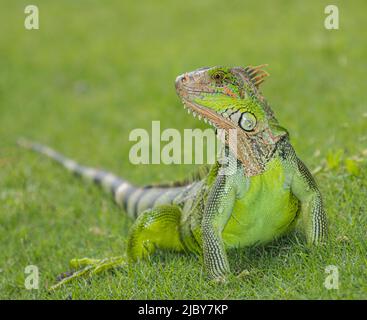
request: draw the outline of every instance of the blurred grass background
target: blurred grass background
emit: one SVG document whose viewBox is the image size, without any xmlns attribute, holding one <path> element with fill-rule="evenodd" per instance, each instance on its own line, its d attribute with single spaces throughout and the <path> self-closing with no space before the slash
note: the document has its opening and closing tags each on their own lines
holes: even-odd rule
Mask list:
<svg viewBox="0 0 367 320">
<path fill-rule="evenodd" d="M 111 198 L 93 185 L 86 185 L 46 159 L 16 147 L 15 142 L 20 135 L 47 144 L 85 164 L 107 168 L 138 184 L 185 177 L 191 166 L 135 166 L 129 163 L 128 154 L 132 143 L 128 141 L 129 132 L 136 127 L 150 129 L 152 120 L 161 120 L 161 128 L 206 128 L 204 124 L 186 114 L 176 96 L 173 83 L 177 75 L 200 67 L 216 65 L 241 66 L 268 63 L 271 76 L 263 86 L 264 94 L 270 102 L 280 122 L 289 129 L 295 149 L 312 170 L 326 159 L 341 151 L 346 158 L 366 157 L 367 139 L 367 108 L 366 101 L 367 45 L 364 25 L 367 6 L 365 1 L 332 1 L 340 9 L 340 30 L 324 29 L 324 8 L 330 1 L 168 1 L 74 1 L 31 1 L 40 8 L 40 30 L 24 30 L 24 8 L 30 1 L 15 0 L 2 3 L 0 14 L 0 298 L 5 299 L 86 299 L 120 298 L 193 299 L 201 298 L 222 299 L 291 299 L 367 298 L 366 253 L 366 204 L 367 186 L 366 161 L 359 162 L 359 174 L 352 175 L 338 162 L 332 169 L 317 175 L 330 218 L 331 240 L 326 247 L 309 250 L 294 237 L 263 247 L 231 252 L 230 259 L 235 273 L 247 268 L 249 274 L 242 279 L 218 287 L 206 282 L 200 264 L 194 257 L 164 253 L 145 262 L 114 273 L 104 274 L 90 281 L 79 281 L 49 295 L 46 289 L 60 272 L 67 270 L 67 261 L 75 257 L 103 257 L 121 254 L 125 250 L 127 229 L 131 223 L 113 203 Z M 40 289 L 29 291 L 24 288 L 24 268 L 32 263 L 40 268 Z M 324 284 L 326 265 L 338 265 L 340 278 L 340 290 L 326 290 Z"/>
</svg>

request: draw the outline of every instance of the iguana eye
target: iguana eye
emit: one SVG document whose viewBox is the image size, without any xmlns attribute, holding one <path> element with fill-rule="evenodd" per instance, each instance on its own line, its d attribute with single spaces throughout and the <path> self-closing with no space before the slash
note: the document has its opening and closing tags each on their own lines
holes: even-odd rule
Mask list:
<svg viewBox="0 0 367 320">
<path fill-rule="evenodd" d="M 212 78 L 217 82 L 222 82 L 222 81 L 224 78 L 224 73 L 220 71 L 216 71 L 218 72 L 213 73 Z"/>
<path fill-rule="evenodd" d="M 252 114 L 248 112 L 246 112 L 242 114 L 239 120 L 239 123 L 240 127 L 246 131 L 250 131 L 254 129 L 256 125 L 257 121 L 255 116 Z"/>
</svg>

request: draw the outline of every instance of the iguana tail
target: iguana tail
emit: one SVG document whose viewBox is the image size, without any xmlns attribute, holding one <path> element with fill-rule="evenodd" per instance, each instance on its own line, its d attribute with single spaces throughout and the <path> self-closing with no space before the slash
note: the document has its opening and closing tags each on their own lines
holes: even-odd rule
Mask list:
<svg viewBox="0 0 367 320">
<path fill-rule="evenodd" d="M 44 155 L 54 160 L 62 165 L 72 173 L 95 183 L 103 187 L 107 192 L 111 192 L 117 204 L 124 208 L 128 215 L 135 219 L 139 213 L 145 210 L 161 204 L 170 204 L 187 187 L 183 186 L 174 187 L 168 186 L 155 186 L 137 187 L 125 180 L 109 172 L 91 167 L 84 166 L 46 146 L 36 143 L 30 142 L 24 139 L 19 139 L 18 144 L 22 147 L 29 149 Z"/>
</svg>

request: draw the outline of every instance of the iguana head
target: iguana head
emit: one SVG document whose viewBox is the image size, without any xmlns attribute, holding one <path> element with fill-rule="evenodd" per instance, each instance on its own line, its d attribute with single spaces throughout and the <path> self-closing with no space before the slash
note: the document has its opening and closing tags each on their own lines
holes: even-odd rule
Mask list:
<svg viewBox="0 0 367 320">
<path fill-rule="evenodd" d="M 185 106 L 195 115 L 217 128 L 226 130 L 235 129 L 237 133 L 236 157 L 244 164 L 249 176 L 261 173 L 273 153 L 277 142 L 288 133 L 284 128 L 280 127 L 269 106 L 259 91 L 259 86 L 269 74 L 262 69 L 264 65 L 254 67 L 235 67 L 231 68 L 223 67 L 200 68 L 194 71 L 178 76 L 176 80 L 176 89 Z"/>
</svg>

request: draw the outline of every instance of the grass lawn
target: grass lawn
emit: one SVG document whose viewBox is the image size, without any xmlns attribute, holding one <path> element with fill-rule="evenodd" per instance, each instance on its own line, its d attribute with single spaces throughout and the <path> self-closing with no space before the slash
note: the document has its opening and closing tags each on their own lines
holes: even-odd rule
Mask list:
<svg viewBox="0 0 367 320">
<path fill-rule="evenodd" d="M 295 299 L 367 299 L 367 209 L 367 109 L 366 98 L 367 46 L 365 34 L 366 1 L 332 1 L 339 7 L 340 30 L 324 29 L 324 7 L 331 1 L 276 1 L 270 6 L 268 1 L 127 1 L 56 1 L 36 0 L 40 13 L 40 30 L 24 30 L 24 8 L 30 1 L 17 0 L 2 2 L 0 14 L 0 299 Z M 322 248 L 308 248 L 301 238 L 293 235 L 265 246 L 231 252 L 229 258 L 234 272 L 249 271 L 243 278 L 220 285 L 208 284 L 199 262 L 194 257 L 169 253 L 158 254 L 149 261 L 68 285 L 51 294 L 45 289 L 54 283 L 56 275 L 68 269 L 68 261 L 75 257 L 105 257 L 123 254 L 126 247 L 126 235 L 131 222 L 102 190 L 77 179 L 47 159 L 18 148 L 15 143 L 18 137 L 27 137 L 51 146 L 87 165 L 107 168 L 138 184 L 184 177 L 193 167 L 186 165 L 132 165 L 127 157 L 132 144 L 127 137 L 133 128 L 150 129 L 152 120 L 161 120 L 161 128 L 206 128 L 205 124 L 186 114 L 176 96 L 173 83 L 177 75 L 203 66 L 222 65 L 253 65 L 267 63 L 271 76 L 262 88 L 281 124 L 289 129 L 296 152 L 312 170 L 322 166 L 316 177 L 324 197 L 330 223 L 330 241 Z M 40 271 L 40 290 L 26 290 L 24 269 L 28 265 L 37 265 Z M 327 290 L 324 286 L 327 265 L 337 266 L 339 273 L 339 290 Z"/>
</svg>

